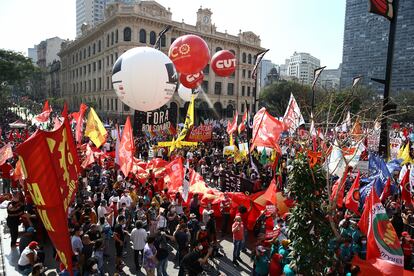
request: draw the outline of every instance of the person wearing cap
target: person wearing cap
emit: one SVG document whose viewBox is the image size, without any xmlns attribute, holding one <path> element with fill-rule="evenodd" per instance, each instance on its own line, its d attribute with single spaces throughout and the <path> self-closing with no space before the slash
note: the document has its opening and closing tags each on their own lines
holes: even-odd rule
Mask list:
<svg viewBox="0 0 414 276">
<path fill-rule="evenodd" d="M 29 244 L 22 252 L 18 261 L 18 268 L 20 272 L 24 275 L 29 275 L 32 271 L 37 259 L 37 253 L 36 249 L 38 248 L 38 244 L 35 240 L 29 243 Z"/>
<path fill-rule="evenodd" d="M 266 249 L 261 245 L 260 245 L 256 247 L 256 253 L 254 258 L 254 262 L 255 266 L 254 271 L 255 275 L 260 276 L 267 276 L 269 272 L 269 263 L 270 261 L 268 255 L 264 253 L 266 253 Z"/>
<path fill-rule="evenodd" d="M 236 216 L 234 220 L 234 222 L 232 226 L 233 240 L 233 247 L 234 245 L 233 252 L 233 264 L 237 266 L 239 265 L 237 260 L 241 260 L 240 255 L 242 243 L 244 239 L 244 226 L 242 222 L 241 216 Z"/>
<path fill-rule="evenodd" d="M 25 232 L 20 238 L 19 243 L 19 251 L 20 253 L 28 246 L 30 242 L 34 241 L 35 237 L 35 229 L 32 227 L 28 227 Z"/>
<path fill-rule="evenodd" d="M 289 248 L 290 240 L 286 240 L 286 239 L 281 241 L 281 245 L 280 245 L 278 253 L 283 256 L 283 259 L 281 261 L 282 267 L 290 262 L 288 258 L 288 256 L 290 252 Z"/>
<path fill-rule="evenodd" d="M 197 216 L 193 213 L 192 212 L 189 216 L 189 221 L 187 222 L 187 226 L 189 230 L 191 237 L 191 239 L 190 243 L 192 247 L 195 246 L 196 238 L 197 234 L 200 229 L 200 224 L 196 217 Z"/>
</svg>

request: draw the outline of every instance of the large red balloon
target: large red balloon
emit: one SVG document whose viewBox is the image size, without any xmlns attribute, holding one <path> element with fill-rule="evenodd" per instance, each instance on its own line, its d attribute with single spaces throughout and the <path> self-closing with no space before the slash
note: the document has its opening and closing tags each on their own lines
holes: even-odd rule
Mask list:
<svg viewBox="0 0 414 276">
<path fill-rule="evenodd" d="M 211 66 L 214 72 L 219 76 L 225 77 L 229 76 L 234 73 L 234 72 L 236 68 L 236 59 L 233 53 L 227 50 L 222 50 L 217 52 L 216 52 L 212 58 L 211 62 Z"/>
<path fill-rule="evenodd" d="M 181 84 L 186 87 L 192 89 L 194 89 L 198 87 L 202 82 L 204 78 L 204 74 L 201 70 L 199 73 L 193 74 L 187 74 L 189 75 L 184 74 L 180 74 L 180 78 L 179 79 Z"/>
<path fill-rule="evenodd" d="M 204 40 L 198 36 L 194 35 L 183 35 L 185 36 L 178 37 L 171 45 L 169 49 L 169 56 L 175 66 L 177 71 L 184 74 L 192 74 L 200 72 L 208 64 L 210 57 L 209 50 L 208 46 Z"/>
</svg>

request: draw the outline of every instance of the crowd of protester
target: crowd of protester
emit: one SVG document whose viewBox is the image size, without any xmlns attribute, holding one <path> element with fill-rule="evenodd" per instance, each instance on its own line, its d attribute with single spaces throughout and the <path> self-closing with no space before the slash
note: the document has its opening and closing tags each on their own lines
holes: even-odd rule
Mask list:
<svg viewBox="0 0 414 276">
<path fill-rule="evenodd" d="M 170 193 L 167 187 L 159 187 L 151 170 L 145 183 L 141 184 L 133 173 L 125 177 L 116 167 L 112 158 L 106 158 L 93 163 L 83 170 L 78 182 L 78 189 L 75 200 L 68 210 L 68 224 L 71 234 L 72 258 L 75 275 L 105 275 L 105 263 L 113 264 L 120 273 L 125 265 L 125 253 L 129 245 L 133 247 L 135 271 L 143 271 L 148 275 L 167 276 L 167 264 L 172 258 L 179 275 L 198 275 L 212 269 L 210 260 L 225 257 L 219 241 L 227 238 L 233 241 L 233 253 L 230 258 L 235 268 L 240 267 L 241 254 L 247 254 L 251 259 L 252 275 L 295 275 L 295 268 L 290 267 L 290 241 L 287 229 L 289 213 L 281 216 L 276 212 L 263 211 L 257 219 L 252 232 L 247 229 L 247 206 L 239 206 L 235 215 L 231 216 L 231 200 L 228 192 L 224 192 L 224 198 L 219 205 L 220 215 L 216 214 L 211 204 L 202 204 L 199 194 L 194 194 L 188 205 L 184 203 L 182 193 Z M 223 156 L 223 147 L 229 142 L 223 126 L 214 128 L 216 139 L 208 143 L 201 143 L 196 147 L 179 149 L 169 156 L 168 149 L 152 147 L 156 141 L 144 137 L 136 139 L 137 157 L 145 161 L 156 157 L 169 160 L 175 156 L 181 156 L 188 160 L 190 167 L 201 174 L 208 186 L 223 189 L 220 172 L 224 170 L 249 179 L 254 183 L 253 192 L 264 190 L 268 187 L 274 175 L 271 165 L 259 163 L 260 153 L 256 151 L 252 154 L 252 159 L 236 163 L 231 157 Z M 13 180 L 13 170 L 17 160 L 17 155 L 1 166 L 2 190 L 2 201 L 7 202 L 7 225 L 10 230 L 12 248 L 19 251 L 18 270 L 24 275 L 43 275 L 45 256 L 44 245 L 48 243 L 47 234 L 36 211 L 36 207 L 24 187 L 24 182 Z M 340 207 L 334 219 L 340 232 L 340 238 L 333 239 L 330 248 L 335 254 L 334 266 L 326 268 L 326 275 L 358 275 L 358 267 L 351 265 L 352 256 L 366 257 L 367 239 L 359 230 L 357 223 L 360 217 Z M 401 242 L 407 269 L 412 269 L 413 233 L 414 218 L 412 206 L 404 204 L 397 194 L 384 200 L 384 205 Z M 286 139 L 281 142 L 283 154 L 281 161 L 281 189 L 287 186 L 289 162 L 301 148 L 299 143 L 289 144 L 291 140 Z M 16 137 L 8 142 L 8 129 L 4 124 L 0 147 L 10 141 L 14 148 L 24 139 Z M 115 142 L 109 138 L 104 150 L 111 151 L 115 150 Z M 61 264 L 58 268 L 59 275 L 70 275 Z M 347 190 L 355 177 L 351 173 L 347 180 Z M 252 169 L 251 162 L 257 163 L 257 171 Z M 245 141 L 246 137 L 241 135 L 240 142 Z M 24 232 L 18 233 L 22 225 Z M 398 184 L 398 172 L 395 176 Z"/>
</svg>

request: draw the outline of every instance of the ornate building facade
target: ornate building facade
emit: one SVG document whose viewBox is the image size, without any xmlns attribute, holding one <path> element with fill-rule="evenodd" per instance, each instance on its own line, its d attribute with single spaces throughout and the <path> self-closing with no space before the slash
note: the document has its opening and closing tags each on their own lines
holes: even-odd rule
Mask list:
<svg viewBox="0 0 414 276">
<path fill-rule="evenodd" d="M 260 45 L 260 37 L 252 32 L 241 32 L 237 35 L 231 35 L 226 32 L 218 32 L 211 20 L 212 12 L 208 9 L 200 8 L 197 12 L 197 21 L 195 25 L 173 21 L 171 11 L 154 1 L 142 1 L 138 3 L 127 4 L 115 2 L 107 6 L 105 21 L 94 28 L 86 30 L 82 35 L 75 40 L 64 44 L 60 53 L 61 61 L 61 87 L 62 95 L 74 110 L 78 109 L 81 102 L 92 105 L 103 118 L 118 118 L 133 114 L 133 110 L 121 102 L 117 97 L 112 87 L 111 78 L 112 66 L 121 54 L 131 48 L 141 46 L 153 47 L 160 31 L 170 24 L 172 28 L 161 38 L 161 50 L 166 54 L 171 44 L 177 37 L 187 34 L 197 34 L 207 42 L 212 55 L 223 48 L 232 51 L 236 56 L 238 64 L 234 75 L 226 78 L 216 76 L 209 65 L 204 69 L 205 78 L 202 87 L 205 93 L 201 93 L 196 100 L 196 113 L 203 119 L 215 117 L 220 118 L 227 118 L 232 117 L 235 110 L 242 114 L 254 101 L 255 82 L 251 75 L 255 61 L 255 55 L 264 50 Z M 187 104 L 176 93 L 167 105 L 177 107 L 181 116 L 185 115 Z"/>
</svg>

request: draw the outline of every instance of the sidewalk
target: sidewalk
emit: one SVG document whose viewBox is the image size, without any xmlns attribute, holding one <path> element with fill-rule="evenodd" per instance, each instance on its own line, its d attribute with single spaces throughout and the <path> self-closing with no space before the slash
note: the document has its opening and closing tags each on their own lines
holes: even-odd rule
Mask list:
<svg viewBox="0 0 414 276">
<path fill-rule="evenodd" d="M 220 244 L 222 247 L 219 252 L 225 256 L 209 261 L 210 266 L 207 275 L 212 275 L 216 276 L 222 273 L 222 275 L 245 276 L 251 275 L 252 265 L 249 256 L 243 253 L 241 255 L 243 262 L 240 262 L 240 267 L 234 267 L 231 263 L 233 247 L 231 235 L 227 235 L 224 239 L 220 240 Z M 9 230 L 6 224 L 7 210 L 5 209 L 0 209 L 0 237 L 1 241 L 0 276 L 4 275 L 11 276 L 20 275 L 20 274 L 17 268 L 17 264 L 19 257 L 19 252 L 18 247 L 11 249 L 10 244 L 10 235 Z M 132 244 L 128 243 L 128 245 L 124 250 L 124 260 L 126 265 L 120 275 L 145 275 L 143 268 L 140 272 L 135 271 L 134 265 Z M 53 253 L 53 248 L 49 241 L 45 246 L 46 259 L 44 264 L 48 269 L 45 275 L 57 275 L 56 268 L 57 268 L 57 264 L 52 255 Z M 106 275 L 113 275 L 115 271 L 114 258 L 115 250 L 112 250 L 110 257 L 105 260 L 105 269 Z M 170 253 L 167 269 L 167 273 L 171 276 L 178 275 L 178 268 L 174 266 L 175 249 L 171 248 L 172 255 Z M 248 244 L 254 244 L 253 239 L 250 239 Z"/>
</svg>

